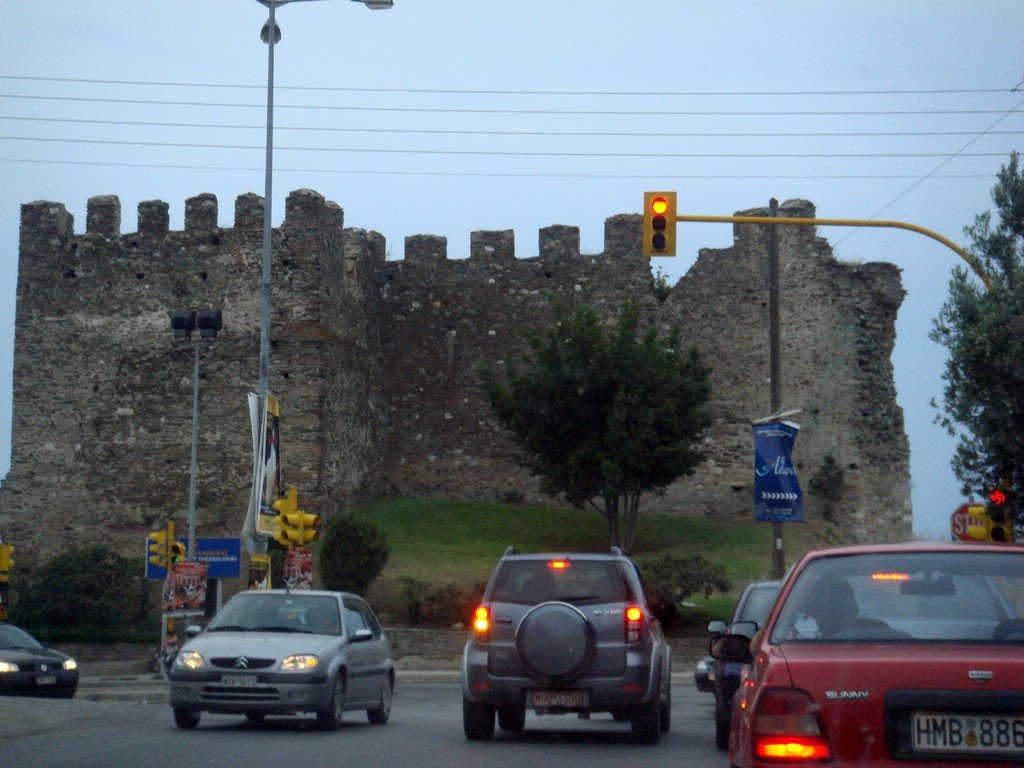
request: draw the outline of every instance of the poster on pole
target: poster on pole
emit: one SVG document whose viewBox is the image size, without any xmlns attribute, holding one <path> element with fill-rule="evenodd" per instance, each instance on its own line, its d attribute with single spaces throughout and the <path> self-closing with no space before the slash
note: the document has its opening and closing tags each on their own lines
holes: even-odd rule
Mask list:
<svg viewBox="0 0 1024 768">
<path fill-rule="evenodd" d="M 162 609 L 165 614 L 176 615 L 189 615 L 205 613 L 208 564 L 201 562 L 190 561 L 177 564 L 168 574 L 164 588 Z"/>
<path fill-rule="evenodd" d="M 270 554 L 257 554 L 250 554 L 248 584 L 248 590 L 266 590 L 271 589 L 271 576 L 270 572 L 271 562 Z"/>
<path fill-rule="evenodd" d="M 280 444 L 280 404 L 278 399 L 267 393 L 267 406 L 262 415 L 262 427 L 260 431 L 260 447 L 257 455 L 261 458 L 258 476 L 254 489 L 254 497 L 259 501 L 256 529 L 258 533 L 267 536 L 272 536 L 279 531 L 275 519 L 277 513 L 272 506 L 273 502 L 282 495 L 282 478 Z"/>
<path fill-rule="evenodd" d="M 312 588 L 312 551 L 303 549 L 290 550 L 285 553 L 284 565 L 282 577 L 286 587 L 293 590 L 307 590 Z"/>
<path fill-rule="evenodd" d="M 804 518 L 802 498 L 803 494 L 792 459 L 792 451 L 800 426 L 794 423 L 783 421 L 753 424 L 754 450 L 754 518 L 759 521 L 786 522 L 802 522 Z"/>
</svg>

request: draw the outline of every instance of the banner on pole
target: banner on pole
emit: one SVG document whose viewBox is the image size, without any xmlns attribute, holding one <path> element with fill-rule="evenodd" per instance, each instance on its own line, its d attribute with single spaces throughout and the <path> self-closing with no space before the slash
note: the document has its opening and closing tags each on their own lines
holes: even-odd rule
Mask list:
<svg viewBox="0 0 1024 768">
<path fill-rule="evenodd" d="M 271 577 L 270 573 L 271 559 L 269 554 L 265 554 L 256 553 L 250 555 L 249 566 L 248 590 L 267 590 L 271 588 Z"/>
<path fill-rule="evenodd" d="M 273 502 L 282 495 L 282 482 L 280 440 L 280 405 L 278 399 L 267 393 L 267 406 L 264 412 L 258 456 L 261 457 L 259 476 L 253 495 L 259 501 L 256 531 L 261 534 L 272 537 L 278 530 L 275 511 L 272 506 Z"/>
<path fill-rule="evenodd" d="M 168 573 L 163 594 L 163 613 L 173 615 L 188 615 L 205 613 L 208 564 L 200 562 L 189 561 L 178 564 Z"/>
<path fill-rule="evenodd" d="M 307 590 L 312 588 L 312 551 L 303 549 L 290 550 L 285 553 L 283 572 L 283 580 L 287 589 L 298 590 Z"/>
<path fill-rule="evenodd" d="M 803 513 L 802 492 L 792 460 L 792 451 L 800 426 L 792 422 L 778 421 L 753 425 L 754 448 L 754 497 L 754 518 L 759 521 L 786 522 L 803 522 Z"/>
</svg>

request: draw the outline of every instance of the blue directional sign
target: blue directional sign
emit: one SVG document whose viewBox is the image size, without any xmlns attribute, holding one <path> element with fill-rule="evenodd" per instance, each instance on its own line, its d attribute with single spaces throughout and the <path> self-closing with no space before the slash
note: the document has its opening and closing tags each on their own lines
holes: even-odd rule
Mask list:
<svg viewBox="0 0 1024 768">
<path fill-rule="evenodd" d="M 755 472 L 754 485 L 755 492 L 754 507 L 755 519 L 761 521 L 786 522 L 803 522 L 803 495 L 791 457 L 799 426 L 791 422 L 780 421 L 753 425 L 755 454 L 754 465 Z"/>
<path fill-rule="evenodd" d="M 241 565 L 241 541 L 237 538 L 197 538 L 196 555 L 196 561 L 208 563 L 208 579 L 235 578 L 240 577 Z M 147 579 L 161 580 L 165 579 L 167 575 L 166 569 L 157 566 L 147 561 L 146 570 Z M 187 546 L 187 539 L 177 539 L 181 542 Z"/>
</svg>

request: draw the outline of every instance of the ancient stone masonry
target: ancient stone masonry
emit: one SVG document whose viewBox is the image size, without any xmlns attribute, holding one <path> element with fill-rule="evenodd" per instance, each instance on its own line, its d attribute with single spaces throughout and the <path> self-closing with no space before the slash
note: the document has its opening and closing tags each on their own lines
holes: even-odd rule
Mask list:
<svg viewBox="0 0 1024 768">
<path fill-rule="evenodd" d="M 736 225 L 733 248 L 701 251 L 695 264 L 663 300 L 659 300 L 650 264 L 641 254 L 639 215 L 609 217 L 602 254 L 581 254 L 578 228 L 559 225 L 540 230 L 537 257 L 519 258 L 512 232 L 472 232 L 468 257 L 450 258 L 446 239 L 427 235 L 406 238 L 404 260 L 386 261 L 382 235 L 343 227 L 343 210 L 309 189 L 289 195 L 284 223 L 273 234 L 273 298 L 270 385 L 283 407 L 282 459 L 286 483 L 298 485 L 304 507 L 328 516 L 360 496 L 385 493 L 451 498 L 544 500 L 535 481 L 515 461 L 515 447 L 488 409 L 480 393 L 478 366 L 485 361 L 500 367 L 522 354 L 528 330 L 540 331 L 551 321 L 555 307 L 593 306 L 610 323 L 628 299 L 665 328 L 678 324 L 712 370 L 714 423 L 705 440 L 709 460 L 693 475 L 643 503 L 649 513 L 750 515 L 752 507 L 751 420 L 769 413 L 765 226 Z M 201 536 L 237 536 L 249 496 L 253 447 L 245 397 L 258 380 L 262 198 L 248 193 L 236 199 L 234 227 L 219 228 L 217 199 L 205 194 L 186 201 L 184 231 L 169 232 L 168 204 L 157 200 L 138 204 L 138 232 L 121 234 L 120 201 L 111 195 L 89 199 L 85 234 L 75 234 L 73 219 L 62 204 L 39 201 L 22 207 L 16 322 L 12 467 L 0 490 L 0 534 L 19 545 L 19 563 L 106 535 L 129 556 L 141 551 L 144 536 L 168 519 L 187 520 L 193 346 L 172 341 L 167 313 L 176 309 L 221 308 L 225 327 L 215 342 L 202 344 L 197 528 Z M 887 264 L 842 265 L 812 227 L 783 227 L 779 231 L 782 269 L 783 387 L 785 407 L 803 409 L 795 459 L 804 484 L 831 453 L 844 469 L 846 492 L 837 515 L 848 538 L 902 538 L 910 535 L 909 452 L 891 369 L 895 316 L 904 295 L 897 268 Z M 791 200 L 780 208 L 783 216 L 813 217 L 812 204 Z"/>
</svg>

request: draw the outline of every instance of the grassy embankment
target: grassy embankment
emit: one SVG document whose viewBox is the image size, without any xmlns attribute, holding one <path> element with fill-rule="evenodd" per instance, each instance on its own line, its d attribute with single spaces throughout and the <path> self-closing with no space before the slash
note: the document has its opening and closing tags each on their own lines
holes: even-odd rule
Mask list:
<svg viewBox="0 0 1024 768">
<path fill-rule="evenodd" d="M 566 510 L 538 506 L 399 498 L 377 501 L 362 513 L 386 534 L 392 550 L 385 571 L 374 586 L 378 599 L 387 601 L 402 577 L 414 578 L 438 586 L 451 583 L 465 585 L 486 581 L 498 558 L 510 544 L 522 552 L 607 551 L 609 541 L 604 518 L 595 510 Z M 748 518 L 685 517 L 641 515 L 633 553 L 637 558 L 656 553 L 698 554 L 724 567 L 734 587 L 730 594 L 694 595 L 689 599 L 694 605 L 688 626 L 702 628 L 709 618 L 728 618 L 743 587 L 750 581 L 771 577 L 771 525 Z M 818 542 L 818 532 L 813 524 L 790 524 L 785 527 L 786 566 Z"/>
</svg>

